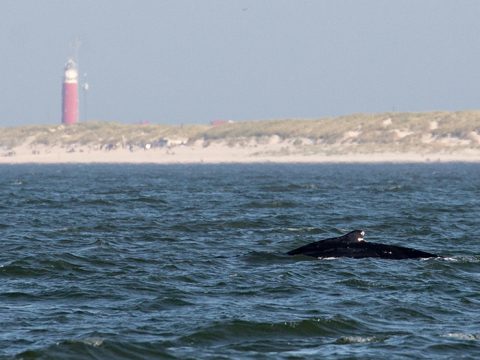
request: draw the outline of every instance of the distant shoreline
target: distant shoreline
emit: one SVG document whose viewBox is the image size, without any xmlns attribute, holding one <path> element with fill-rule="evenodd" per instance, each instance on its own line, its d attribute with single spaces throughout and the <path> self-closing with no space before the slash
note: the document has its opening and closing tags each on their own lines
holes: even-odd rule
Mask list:
<svg viewBox="0 0 480 360">
<path fill-rule="evenodd" d="M 33 153 L 29 148 L 16 148 L 9 155 L 0 156 L 0 164 L 24 164 L 28 163 L 43 164 L 64 164 L 73 163 L 86 164 L 105 163 L 118 164 L 143 164 L 147 163 L 156 164 L 220 164 L 279 163 L 428 163 L 461 162 L 480 163 L 480 150 L 471 150 L 460 152 L 444 153 L 371 153 L 329 154 L 288 154 L 274 153 L 278 148 L 274 145 L 266 145 L 252 149 L 239 147 L 235 148 L 220 144 L 216 144 L 206 148 L 187 146 L 181 146 L 174 149 L 156 149 L 129 151 L 125 149 L 109 150 L 93 150 L 86 148 L 78 148 L 73 152 L 59 147 L 46 148 L 41 151 L 37 150 Z"/>
<path fill-rule="evenodd" d="M 161 164 L 220 163 L 419 163 L 442 162 L 480 162 L 480 111 L 461 111 L 456 112 L 354 114 L 337 118 L 268 120 L 235 122 L 226 121 L 208 125 L 196 125 L 124 124 L 104 122 L 83 122 L 69 126 L 61 125 L 30 126 L 0 129 L 0 164 L 41 163 L 153 163 Z"/>
</svg>

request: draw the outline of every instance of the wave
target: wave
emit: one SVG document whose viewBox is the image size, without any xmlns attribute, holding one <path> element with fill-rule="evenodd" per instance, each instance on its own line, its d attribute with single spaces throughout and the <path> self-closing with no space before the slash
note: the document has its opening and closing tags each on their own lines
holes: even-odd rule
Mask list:
<svg viewBox="0 0 480 360">
<path fill-rule="evenodd" d="M 172 355 L 168 348 L 170 343 L 154 342 L 155 343 L 145 342 L 117 341 L 109 340 L 103 337 L 94 336 L 92 337 L 86 337 L 82 339 L 68 340 L 61 340 L 55 344 L 24 351 L 16 355 L 14 359 L 51 359 L 74 360 L 97 359 L 111 359 L 124 360 L 139 359 L 175 359 L 176 357 Z"/>
<path fill-rule="evenodd" d="M 270 200 L 268 201 L 254 201 L 247 203 L 242 206 L 242 208 L 247 209 L 261 209 L 265 208 L 266 209 L 285 208 L 285 209 L 298 207 L 300 204 L 293 201 L 283 200 Z"/>
<path fill-rule="evenodd" d="M 285 254 L 280 253 L 276 253 L 264 251 L 251 251 L 241 256 L 242 259 L 248 263 L 253 264 L 264 265 L 268 264 L 277 263 L 292 262 L 292 257 Z"/>
<path fill-rule="evenodd" d="M 369 332 L 368 326 L 361 322 L 352 318 L 343 316 L 337 316 L 325 318 L 314 318 L 297 321 L 269 322 L 260 322 L 241 320 L 233 320 L 225 322 L 218 322 L 196 331 L 182 338 L 181 341 L 190 344 L 206 344 L 219 342 L 224 343 L 226 342 L 231 343 L 242 342 L 249 339 L 267 339 L 307 337 L 313 336 L 322 337 L 336 337 L 348 333 L 354 335 Z"/>
<path fill-rule="evenodd" d="M 132 341 L 128 339 L 110 339 L 106 335 L 91 334 L 79 339 L 67 339 L 58 341 L 54 344 L 27 350 L 17 354 L 14 359 L 56 359 L 69 360 L 98 359 L 160 359 L 207 358 L 222 356 L 228 357 L 245 356 L 246 351 L 252 355 L 268 354 L 277 355 L 282 352 L 286 355 L 292 356 L 301 354 L 306 355 L 309 351 L 309 347 L 304 339 L 316 338 L 316 344 L 352 345 L 381 342 L 389 337 L 368 335 L 369 330 L 365 325 L 353 319 L 344 317 L 316 318 L 290 322 L 286 321 L 273 323 L 236 320 L 215 323 L 176 339 L 159 339 L 142 342 Z"/>
<path fill-rule="evenodd" d="M 480 341 L 480 333 L 468 333 L 456 332 L 454 333 L 449 333 L 445 335 L 444 336 L 444 337 L 457 339 L 457 340 L 476 341 Z"/>
<path fill-rule="evenodd" d="M 102 262 L 97 259 L 92 259 L 68 253 L 59 253 L 61 254 L 41 256 L 43 255 L 33 256 L 28 256 L 24 258 L 12 261 L 0 267 L 0 277 L 6 276 L 25 277 L 35 277 L 49 275 L 57 276 L 62 273 L 83 275 L 97 272 L 96 269 Z"/>
</svg>

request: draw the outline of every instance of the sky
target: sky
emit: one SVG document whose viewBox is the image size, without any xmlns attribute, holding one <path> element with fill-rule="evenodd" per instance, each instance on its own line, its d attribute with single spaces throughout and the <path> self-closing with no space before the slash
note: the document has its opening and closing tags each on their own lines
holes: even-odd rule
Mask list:
<svg viewBox="0 0 480 360">
<path fill-rule="evenodd" d="M 72 53 L 71 44 L 77 38 L 81 43 L 78 52 L 81 80 L 89 83 L 88 91 L 81 91 L 81 120 L 117 121 L 124 123 L 193 124 L 221 120 L 252 120 L 294 118 L 320 118 L 347 114 L 398 111 L 467 110 L 480 108 L 480 0 L 148 0 L 1 0 L 0 6 L 0 127 L 33 124 L 56 124 L 61 122 L 61 88 L 64 64 Z"/>
</svg>

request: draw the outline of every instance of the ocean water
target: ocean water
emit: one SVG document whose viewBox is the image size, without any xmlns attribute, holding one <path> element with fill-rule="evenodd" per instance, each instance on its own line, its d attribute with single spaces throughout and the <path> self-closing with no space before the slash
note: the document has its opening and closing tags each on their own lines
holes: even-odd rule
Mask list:
<svg viewBox="0 0 480 360">
<path fill-rule="evenodd" d="M 263 165 L 0 165 L 0 359 L 299 359 L 304 358 L 363 359 L 480 359 L 480 164 L 364 165 Z M 366 240 L 407 246 L 440 254 L 446 258 L 423 260 L 341 259 L 323 260 L 285 256 L 284 252 L 308 242 L 339 235 L 354 229 L 365 229 Z"/>
</svg>

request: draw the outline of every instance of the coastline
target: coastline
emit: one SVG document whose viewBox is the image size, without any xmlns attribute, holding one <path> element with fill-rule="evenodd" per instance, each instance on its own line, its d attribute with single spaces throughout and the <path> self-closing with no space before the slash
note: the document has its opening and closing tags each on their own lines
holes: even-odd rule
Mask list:
<svg viewBox="0 0 480 360">
<path fill-rule="evenodd" d="M 82 122 L 72 125 L 44 125 L 17 127 L 0 129 L 0 164 L 13 164 L 34 163 L 38 164 L 67 163 L 152 163 L 160 164 L 221 163 L 385 163 L 480 162 L 480 111 L 407 113 L 354 114 L 335 118 L 315 119 L 296 119 L 225 122 L 221 124 L 196 125 L 124 124 L 98 121 Z"/>
<path fill-rule="evenodd" d="M 55 146 L 32 150 L 28 145 L 15 148 L 11 151 L 0 155 L 0 164 L 66 164 L 70 163 L 93 164 L 97 163 L 132 164 L 152 163 L 157 164 L 190 164 L 253 163 L 421 163 L 444 162 L 461 162 L 480 163 L 480 149 L 464 149 L 448 152 L 384 152 L 366 153 L 351 151 L 350 153 L 318 152 L 310 154 L 300 150 L 296 151 L 289 150 L 273 144 L 253 147 L 237 146 L 233 147 L 223 143 L 215 143 L 207 147 L 196 145 L 182 145 L 169 148 L 133 149 L 122 148 L 110 150 L 93 149 L 87 146 L 70 149 Z"/>
</svg>

